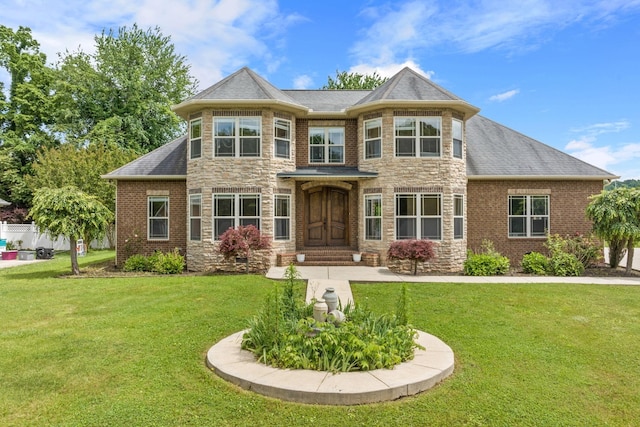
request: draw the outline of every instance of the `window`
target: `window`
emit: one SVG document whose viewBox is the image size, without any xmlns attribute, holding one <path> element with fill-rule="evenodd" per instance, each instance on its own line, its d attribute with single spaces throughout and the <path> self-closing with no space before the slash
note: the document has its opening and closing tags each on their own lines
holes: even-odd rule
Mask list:
<svg viewBox="0 0 640 427">
<path fill-rule="evenodd" d="M 549 228 L 549 196 L 509 196 L 509 237 L 545 237 Z"/>
<path fill-rule="evenodd" d="M 190 122 L 190 134 L 189 138 L 190 159 L 200 158 L 202 154 L 202 149 L 201 151 L 202 143 L 202 119 L 195 119 Z"/>
<path fill-rule="evenodd" d="M 291 126 L 291 122 L 287 120 L 275 119 L 274 122 L 274 143 L 275 157 L 289 159 L 290 157 Z"/>
<path fill-rule="evenodd" d="M 169 240 L 169 197 L 163 196 L 150 196 L 148 199 L 148 240 Z"/>
<path fill-rule="evenodd" d="M 463 158 L 463 123 L 459 120 L 453 119 L 452 124 L 453 151 L 453 157 L 459 158 Z"/>
<path fill-rule="evenodd" d="M 382 238 L 381 234 L 382 230 L 382 199 L 381 195 L 365 195 L 365 240 L 381 240 Z"/>
<path fill-rule="evenodd" d="M 290 195 L 275 195 L 274 206 L 274 240 L 290 240 Z"/>
<path fill-rule="evenodd" d="M 382 120 L 378 118 L 378 119 L 369 120 L 364 122 L 364 145 L 365 159 L 380 158 L 382 154 L 381 149 L 382 127 Z"/>
<path fill-rule="evenodd" d="M 240 225 L 244 226 L 253 225 L 260 229 L 260 196 L 255 194 L 214 194 L 213 199 L 213 209 L 214 239 L 218 240 L 220 235 L 230 228 L 234 228 Z"/>
<path fill-rule="evenodd" d="M 397 117 L 394 122 L 395 128 L 395 155 L 398 157 L 439 157 L 441 152 L 441 117 Z"/>
<path fill-rule="evenodd" d="M 260 157 L 261 135 L 261 118 L 257 117 L 224 117 L 220 118 L 214 118 L 214 155 L 217 157 Z"/>
<path fill-rule="evenodd" d="M 396 239 L 424 239 L 441 240 L 442 236 L 442 219 L 441 194 L 396 194 L 396 205 L 395 209 L 396 219 Z"/>
<path fill-rule="evenodd" d="M 454 211 L 453 215 L 454 225 L 454 239 L 464 239 L 464 195 L 454 195 L 453 201 L 454 203 Z"/>
<path fill-rule="evenodd" d="M 344 147 L 345 139 L 344 128 L 328 127 L 330 128 L 320 128 L 314 127 L 309 129 L 309 163 L 344 163 Z"/>
<path fill-rule="evenodd" d="M 189 214 L 190 218 L 189 223 L 189 239 L 192 241 L 200 241 L 202 237 L 201 234 L 202 200 L 202 196 L 199 194 L 189 195 Z"/>
</svg>

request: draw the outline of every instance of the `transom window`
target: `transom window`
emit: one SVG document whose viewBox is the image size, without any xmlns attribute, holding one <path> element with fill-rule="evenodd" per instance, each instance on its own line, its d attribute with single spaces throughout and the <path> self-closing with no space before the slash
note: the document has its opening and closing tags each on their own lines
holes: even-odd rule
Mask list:
<svg viewBox="0 0 640 427">
<path fill-rule="evenodd" d="M 398 157 L 439 157 L 441 154 L 441 117 L 396 117 L 394 121 L 395 133 L 395 155 Z"/>
<path fill-rule="evenodd" d="M 453 151 L 453 157 L 459 158 L 463 158 L 463 125 L 462 121 L 453 118 L 452 125 Z"/>
<path fill-rule="evenodd" d="M 396 222 L 396 239 L 424 239 L 441 240 L 442 236 L 442 207 L 440 194 L 396 194 L 396 204 L 395 208 Z"/>
<path fill-rule="evenodd" d="M 251 224 L 260 229 L 260 194 L 213 194 L 213 204 L 214 240 L 219 240 L 220 235 L 230 228 L 234 228 L 240 225 L 246 226 Z"/>
<path fill-rule="evenodd" d="M 200 241 L 202 237 L 201 233 L 202 201 L 202 196 L 199 194 L 193 194 L 189 196 L 189 239 L 192 241 Z"/>
<path fill-rule="evenodd" d="M 199 117 L 199 119 L 195 119 L 190 122 L 189 145 L 190 159 L 200 158 L 202 154 L 202 121 Z"/>
<path fill-rule="evenodd" d="M 274 195 L 274 240 L 290 240 L 291 204 L 291 199 L 290 195 Z"/>
<path fill-rule="evenodd" d="M 454 239 L 464 239 L 464 195 L 454 195 L 453 201 L 454 203 L 454 211 L 453 215 L 454 223 Z"/>
<path fill-rule="evenodd" d="M 148 196 L 148 240 L 169 240 L 169 196 Z"/>
<path fill-rule="evenodd" d="M 379 195 L 365 195 L 365 240 L 381 240 L 382 236 L 382 196 L 378 194 Z"/>
<path fill-rule="evenodd" d="M 288 120 L 278 119 L 274 119 L 274 143 L 275 157 L 290 159 L 291 128 L 291 122 Z"/>
<path fill-rule="evenodd" d="M 545 237 L 549 230 L 549 196 L 523 195 L 509 196 L 509 237 Z"/>
<path fill-rule="evenodd" d="M 364 149 L 365 159 L 380 158 L 382 154 L 381 148 L 382 134 L 382 121 L 381 118 L 370 120 L 364 122 Z"/>
<path fill-rule="evenodd" d="M 313 127 L 309 129 L 309 163 L 344 163 L 344 153 L 345 135 L 344 128 L 338 127 Z"/>
<path fill-rule="evenodd" d="M 219 157 L 260 157 L 261 137 L 261 117 L 218 117 L 214 119 L 214 156 Z"/>
</svg>

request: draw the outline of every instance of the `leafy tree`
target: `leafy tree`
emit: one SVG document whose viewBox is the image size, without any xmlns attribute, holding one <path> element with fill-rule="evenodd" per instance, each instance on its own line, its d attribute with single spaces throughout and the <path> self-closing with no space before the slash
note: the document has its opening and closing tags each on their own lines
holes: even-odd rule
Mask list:
<svg viewBox="0 0 640 427">
<path fill-rule="evenodd" d="M 104 143 L 95 143 L 85 147 L 77 147 L 71 144 L 66 144 L 53 148 L 45 148 L 39 153 L 36 161 L 33 166 L 33 176 L 27 178 L 27 182 L 31 190 L 35 192 L 38 188 L 60 188 L 71 185 L 90 195 L 96 196 L 99 201 L 115 214 L 115 183 L 101 178 L 101 176 L 135 159 L 138 155 L 131 150 L 125 150 L 114 144 Z M 114 241 L 114 225 L 112 221 L 107 235 L 112 246 Z"/>
<path fill-rule="evenodd" d="M 349 73 L 345 71 L 340 71 L 336 70 L 336 75 L 335 79 L 328 75 L 328 83 L 321 88 L 324 89 L 343 90 L 352 89 L 373 89 L 385 83 L 388 79 L 381 77 L 376 71 L 372 74 L 363 74 L 355 72 Z"/>
<path fill-rule="evenodd" d="M 252 224 L 247 226 L 239 226 L 235 228 L 230 228 L 220 236 L 220 241 L 219 252 L 223 254 L 226 260 L 237 257 L 246 259 L 246 272 L 249 272 L 249 263 L 252 252 L 257 250 L 268 249 L 272 246 L 268 237 L 262 235 L 260 231 Z"/>
<path fill-rule="evenodd" d="M 113 214 L 96 197 L 88 195 L 72 185 L 56 189 L 42 188 L 36 191 L 33 198 L 33 205 L 30 211 L 30 215 L 41 230 L 45 230 L 54 238 L 62 236 L 70 240 L 71 267 L 72 273 L 76 275 L 80 274 L 77 257 L 76 246 L 78 240 L 86 236 L 93 238 L 99 238 L 106 233 L 108 225 L 113 220 Z"/>
<path fill-rule="evenodd" d="M 593 229 L 595 234 L 607 242 L 609 246 L 609 263 L 612 268 L 616 268 L 624 255 L 625 246 L 627 253 L 627 261 L 626 272 L 630 274 L 633 258 L 635 245 L 640 241 L 640 189 L 634 189 L 622 187 L 611 190 L 606 190 L 597 195 L 592 197 L 586 211 L 587 216 L 593 223 Z"/>
<path fill-rule="evenodd" d="M 143 154 L 173 139 L 184 130 L 181 120 L 170 110 L 171 105 L 181 101 L 193 93 L 196 85 L 185 57 L 177 54 L 169 37 L 163 36 L 158 28 L 142 30 L 135 24 L 131 27 L 120 27 L 117 33 L 112 30 L 95 37 L 96 53 L 90 54 L 79 51 L 74 53 L 66 52 L 57 65 L 59 75 L 56 87 L 56 131 L 64 134 L 65 140 L 81 145 L 97 142 L 110 142 Z"/>
<path fill-rule="evenodd" d="M 23 178 L 31 173 L 31 166 L 40 147 L 54 146 L 57 142 L 46 130 L 53 120 L 51 94 L 51 86 L 53 79 L 53 70 L 46 66 L 46 56 L 40 52 L 38 42 L 33 39 L 29 28 L 21 27 L 16 31 L 0 24 L 0 67 L 6 70 L 10 78 L 10 85 L 8 92 L 0 81 L 0 197 L 20 206 L 28 205 L 32 196 Z"/>
</svg>

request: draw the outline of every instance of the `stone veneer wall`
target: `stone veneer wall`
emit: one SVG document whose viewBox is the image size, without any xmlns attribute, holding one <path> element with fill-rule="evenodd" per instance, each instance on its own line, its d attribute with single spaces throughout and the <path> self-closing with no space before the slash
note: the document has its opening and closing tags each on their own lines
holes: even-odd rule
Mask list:
<svg viewBox="0 0 640 427">
<path fill-rule="evenodd" d="M 187 266 L 190 271 L 244 271 L 244 264 L 225 260 L 218 251 L 218 243 L 213 240 L 213 193 L 261 194 L 261 230 L 264 235 L 273 236 L 273 206 L 275 194 L 287 194 L 291 196 L 291 241 L 272 241 L 272 252 L 256 254 L 252 262 L 252 268 L 262 271 L 275 263 L 276 253 L 286 251 L 290 252 L 295 250 L 295 238 L 294 233 L 296 228 L 295 189 L 293 181 L 277 179 L 276 173 L 295 170 L 296 148 L 296 122 L 294 117 L 287 113 L 275 111 L 269 107 L 256 105 L 255 108 L 247 109 L 230 108 L 226 109 L 204 110 L 191 118 L 202 117 L 203 132 L 202 139 L 202 158 L 187 161 L 187 191 L 191 194 L 202 194 L 202 241 L 187 241 Z M 213 158 L 213 116 L 262 116 L 262 148 L 261 157 L 257 158 L 246 157 L 242 158 Z M 291 159 L 274 158 L 273 123 L 274 117 L 290 120 L 292 128 Z"/>
<path fill-rule="evenodd" d="M 150 255 L 156 250 L 167 252 L 177 248 L 184 254 L 186 247 L 186 230 L 187 218 L 185 214 L 186 210 L 186 188 L 184 180 L 160 180 L 136 181 L 117 180 L 117 203 L 116 222 L 117 228 L 116 251 L 116 265 L 122 266 L 127 256 L 127 239 L 131 242 L 138 241 L 140 245 L 140 252 L 144 255 Z M 147 240 L 148 196 L 169 196 L 169 240 Z M 127 205 L 126 209 L 118 208 Z"/>
<path fill-rule="evenodd" d="M 442 197 L 443 238 L 436 246 L 436 258 L 426 266 L 420 267 L 425 271 L 460 271 L 466 257 L 467 239 L 453 239 L 453 195 L 466 195 L 466 139 L 464 143 L 462 160 L 452 156 L 452 118 L 463 119 L 461 114 L 448 109 L 428 110 L 384 109 L 374 112 L 368 113 L 360 117 L 358 123 L 358 131 L 360 170 L 377 172 L 379 176 L 375 179 L 361 181 L 359 196 L 362 212 L 365 194 L 381 194 L 383 212 L 382 241 L 365 240 L 363 213 L 359 214 L 360 220 L 360 228 L 359 251 L 380 252 L 382 264 L 386 265 L 386 253 L 391 242 L 395 241 L 395 193 L 440 193 Z M 397 158 L 394 153 L 394 116 L 429 116 L 442 116 L 442 152 L 440 158 Z M 364 159 L 363 134 L 363 121 L 382 116 L 382 157 L 377 159 Z"/>
<path fill-rule="evenodd" d="M 470 249 L 479 250 L 484 239 L 491 240 L 497 251 L 510 258 L 512 265 L 519 265 L 524 254 L 531 251 L 546 253 L 544 246 L 545 238 L 508 238 L 508 196 L 512 194 L 535 195 L 549 195 L 549 232 L 553 234 L 570 235 L 577 233 L 588 235 L 591 231 L 592 225 L 584 215 L 591 195 L 600 193 L 603 188 L 603 180 L 591 181 L 552 181 L 512 180 L 498 181 L 470 180 L 468 184 L 467 208 L 468 240 Z"/>
</svg>

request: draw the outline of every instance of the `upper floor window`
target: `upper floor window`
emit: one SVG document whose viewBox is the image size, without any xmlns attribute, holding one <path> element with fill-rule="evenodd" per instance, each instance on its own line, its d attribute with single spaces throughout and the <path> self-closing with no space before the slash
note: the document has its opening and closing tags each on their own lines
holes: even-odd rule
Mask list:
<svg viewBox="0 0 640 427">
<path fill-rule="evenodd" d="M 442 207 L 440 194 L 396 194 L 396 205 L 395 209 L 396 221 L 396 239 L 424 239 L 441 240 L 442 236 Z"/>
<path fill-rule="evenodd" d="M 290 195 L 278 195 L 280 194 L 274 196 L 274 240 L 290 240 L 291 207 L 291 199 Z"/>
<path fill-rule="evenodd" d="M 398 157 L 439 157 L 441 154 L 441 117 L 396 117 L 394 121 L 395 143 L 395 155 Z"/>
<path fill-rule="evenodd" d="M 549 228 L 549 196 L 520 195 L 516 196 L 509 196 L 509 237 L 545 237 Z"/>
<path fill-rule="evenodd" d="M 198 118 L 193 120 L 190 122 L 189 143 L 189 151 L 190 159 L 200 158 L 202 154 L 202 119 Z"/>
<path fill-rule="evenodd" d="M 279 119 L 274 119 L 274 153 L 275 157 L 290 159 L 291 128 L 291 121 L 287 120 Z"/>
<path fill-rule="evenodd" d="M 345 135 L 344 128 L 338 127 L 313 127 L 309 129 L 309 163 L 344 163 L 344 153 Z"/>
<path fill-rule="evenodd" d="M 261 153 L 260 149 L 261 145 L 261 117 L 216 117 L 214 120 L 214 157 L 260 157 Z"/>
<path fill-rule="evenodd" d="M 453 118 L 452 125 L 453 151 L 453 157 L 459 158 L 463 158 L 463 125 L 462 121 Z"/>
<path fill-rule="evenodd" d="M 193 194 L 189 196 L 189 239 L 192 241 L 200 241 L 202 236 L 201 234 L 202 198 L 201 194 Z"/>
<path fill-rule="evenodd" d="M 169 196 L 148 196 L 148 240 L 169 240 Z"/>
<path fill-rule="evenodd" d="M 380 158 L 382 154 L 381 142 L 382 140 L 382 121 L 381 118 L 370 120 L 364 122 L 364 147 L 365 159 Z"/>
<path fill-rule="evenodd" d="M 220 235 L 230 228 L 234 228 L 240 225 L 244 226 L 253 225 L 260 230 L 260 194 L 213 194 L 213 206 L 214 240 L 218 240 Z"/>
<path fill-rule="evenodd" d="M 464 239 L 464 195 L 454 195 L 453 201 L 454 203 L 454 210 L 453 214 L 454 224 L 454 239 Z"/>
</svg>

